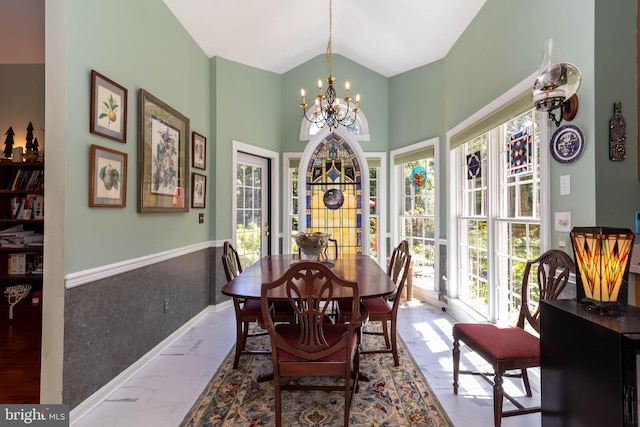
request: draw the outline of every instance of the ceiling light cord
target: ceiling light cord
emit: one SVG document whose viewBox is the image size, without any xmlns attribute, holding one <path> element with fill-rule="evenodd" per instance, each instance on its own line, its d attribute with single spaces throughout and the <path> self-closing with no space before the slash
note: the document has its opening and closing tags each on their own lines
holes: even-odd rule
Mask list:
<svg viewBox="0 0 640 427">
<path fill-rule="evenodd" d="M 318 80 L 318 94 L 315 100 L 315 110 L 311 113 L 307 115 L 307 109 L 308 105 L 305 98 L 305 90 L 301 88 L 301 102 L 299 106 L 303 109 L 303 116 L 310 122 L 315 124 L 321 128 L 328 124 L 330 129 L 336 128 L 340 125 L 347 127 L 354 125 L 357 119 L 357 115 L 360 111 L 359 106 L 360 95 L 356 94 L 355 107 L 350 111 L 351 99 L 349 95 L 350 87 L 349 81 L 345 82 L 346 95 L 343 99 L 346 104 L 346 109 L 342 110 L 339 100 L 337 101 L 336 92 L 333 85 L 336 80 L 332 73 L 332 0 L 329 0 L 329 37 L 325 57 L 329 67 L 329 75 L 326 79 L 328 86 L 325 94 L 322 93 L 323 85 L 322 80 Z"/>
</svg>

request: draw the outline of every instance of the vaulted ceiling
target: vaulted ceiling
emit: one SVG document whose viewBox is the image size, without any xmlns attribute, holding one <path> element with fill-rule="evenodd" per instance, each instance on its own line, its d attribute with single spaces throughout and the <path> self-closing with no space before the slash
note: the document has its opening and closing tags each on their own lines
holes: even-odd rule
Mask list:
<svg viewBox="0 0 640 427">
<path fill-rule="evenodd" d="M 218 56 L 247 65 L 281 74 L 325 52 L 329 35 L 329 0 L 163 0 L 208 57 Z M 443 58 L 449 51 L 487 0 L 333 0 L 332 13 L 332 49 L 334 54 L 339 54 L 387 77 L 393 76 Z"/>
<path fill-rule="evenodd" d="M 283 73 L 325 52 L 329 35 L 329 0 L 162 0 L 208 57 L 220 56 L 243 64 L 278 73 Z M 333 0 L 332 50 L 372 70 L 389 77 L 441 59 L 445 56 L 487 0 Z M 0 44 L 0 63 L 44 63 L 44 0 L 1 0 L 0 5 L 0 38 L 6 42 Z"/>
</svg>

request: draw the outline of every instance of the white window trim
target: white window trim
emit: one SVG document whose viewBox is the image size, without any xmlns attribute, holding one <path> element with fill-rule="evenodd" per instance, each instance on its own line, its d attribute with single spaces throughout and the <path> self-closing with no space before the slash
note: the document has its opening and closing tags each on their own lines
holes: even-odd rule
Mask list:
<svg viewBox="0 0 640 427">
<path fill-rule="evenodd" d="M 301 159 L 302 155 L 302 152 L 285 152 L 283 155 L 283 188 L 282 192 L 285 196 L 283 198 L 283 220 L 282 225 L 283 229 L 282 238 L 282 249 L 283 253 L 292 253 L 291 242 L 292 235 L 289 223 L 289 213 L 293 208 L 293 185 L 288 172 L 291 159 Z"/>
<path fill-rule="evenodd" d="M 232 165 L 231 172 L 232 194 L 231 214 L 232 226 L 232 241 L 236 242 L 237 218 L 236 212 L 237 210 L 237 189 L 236 172 L 238 160 L 238 153 L 243 152 L 266 158 L 271 161 L 271 171 L 270 176 L 271 184 L 271 204 L 270 243 L 273 253 L 277 253 L 277 239 L 280 233 L 278 220 L 279 192 L 277 184 L 279 177 L 279 158 L 280 154 L 276 152 L 234 140 L 232 140 Z"/>
<path fill-rule="evenodd" d="M 370 132 L 367 118 L 362 110 L 357 114 L 356 119 L 360 132 L 359 134 L 348 134 L 357 141 L 370 141 Z M 315 135 L 310 135 L 310 130 L 313 123 L 309 122 L 304 116 L 301 121 L 299 141 L 310 141 Z M 341 108 L 346 108 L 346 104 L 341 98 L 339 101 Z M 308 112 L 316 107 L 313 105 L 307 110 L 307 114 L 314 114 Z M 326 105 L 326 100 L 322 101 L 322 105 Z M 322 132 L 322 129 L 318 132 L 318 133 Z"/>
<path fill-rule="evenodd" d="M 504 105 L 531 87 L 531 81 L 535 81 L 536 72 L 503 94 L 468 118 L 447 132 L 446 141 L 447 154 L 446 159 L 446 170 L 448 171 L 447 188 L 453 189 L 457 188 L 456 174 L 454 169 L 455 161 L 455 154 L 450 148 L 450 141 L 452 137 Z M 457 196 L 449 192 L 448 203 L 448 228 L 448 266 L 447 289 L 448 295 L 452 298 L 458 298 L 458 261 L 459 255 L 458 251 L 457 212 Z M 543 113 L 539 116 L 543 119 L 538 124 L 540 132 L 540 201 L 549 200 L 551 195 L 550 170 L 550 155 L 544 147 L 543 141 L 549 141 L 550 127 L 547 113 Z M 541 202 L 540 223 L 542 232 L 540 245 L 542 253 L 551 247 L 551 209 L 549 205 Z"/>
<path fill-rule="evenodd" d="M 434 241 L 436 245 L 440 244 L 440 181 L 439 151 L 440 141 L 439 136 L 391 151 L 390 155 L 391 175 L 391 198 L 397 202 L 392 203 L 390 215 L 391 229 L 391 246 L 399 244 L 400 234 L 400 225 L 399 221 L 401 201 L 399 199 L 402 193 L 402 188 L 404 177 L 404 171 L 402 165 L 395 165 L 395 158 L 400 155 L 432 146 L 434 149 L 434 177 L 435 193 L 434 220 L 435 224 L 434 229 Z M 426 292 L 422 297 L 434 302 L 438 300 L 437 294 L 439 289 L 440 277 L 440 266 L 439 247 L 435 246 L 434 275 L 434 282 L 435 292 Z M 416 292 L 416 288 L 414 288 L 414 293 Z"/>
<path fill-rule="evenodd" d="M 378 194 L 377 208 L 378 216 L 378 263 L 386 269 L 386 261 L 387 254 L 386 250 L 387 234 L 387 187 L 386 183 L 387 171 L 387 156 L 385 152 L 365 152 L 365 156 L 370 159 L 379 158 L 380 162 L 379 174 L 377 178 Z M 367 181 L 368 179 L 368 169 L 367 171 Z M 369 193 L 367 193 L 367 198 L 369 197 Z"/>
</svg>

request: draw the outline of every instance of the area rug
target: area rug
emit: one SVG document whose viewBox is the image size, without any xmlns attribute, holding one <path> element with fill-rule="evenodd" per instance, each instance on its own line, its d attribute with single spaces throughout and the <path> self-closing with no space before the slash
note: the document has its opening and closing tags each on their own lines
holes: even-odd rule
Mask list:
<svg viewBox="0 0 640 427">
<path fill-rule="evenodd" d="M 351 405 L 350 426 L 378 426 L 383 427 L 400 426 L 449 427 L 453 426 L 401 339 L 399 340 L 400 367 L 394 367 L 392 354 L 373 354 L 361 356 L 361 372 L 370 377 L 370 382 L 360 381 L 360 387 Z M 273 381 L 257 383 L 258 375 L 273 372 L 271 355 L 242 355 L 238 369 L 233 370 L 233 358 L 233 348 L 183 421 L 180 427 L 211 426 L 275 426 L 275 417 Z M 344 396 L 342 392 L 306 391 L 282 391 L 282 426 L 296 426 L 331 427 L 342 424 L 344 411 Z M 249 338 L 251 348 L 269 349 L 269 336 Z M 371 348 L 380 337 L 363 335 L 363 348 Z M 319 377 L 307 379 L 312 382 L 328 380 Z"/>
</svg>

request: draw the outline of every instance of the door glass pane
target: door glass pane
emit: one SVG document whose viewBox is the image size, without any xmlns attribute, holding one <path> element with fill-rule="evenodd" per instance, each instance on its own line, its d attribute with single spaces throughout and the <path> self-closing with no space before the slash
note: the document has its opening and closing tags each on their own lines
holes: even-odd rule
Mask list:
<svg viewBox="0 0 640 427">
<path fill-rule="evenodd" d="M 401 239 L 407 240 L 412 258 L 413 285 L 435 291 L 435 161 L 432 156 L 415 161 L 406 162 L 402 165 L 403 177 L 403 193 L 402 197 L 403 203 L 401 215 Z"/>
<path fill-rule="evenodd" d="M 378 260 L 378 175 L 379 171 L 378 168 L 369 168 L 369 212 L 370 216 L 369 233 L 370 238 L 369 246 L 370 254 L 374 259 Z"/>
<path fill-rule="evenodd" d="M 262 249 L 261 245 L 262 233 L 261 225 L 262 221 L 261 192 L 261 178 L 262 168 L 260 167 L 238 163 L 236 176 L 238 180 L 237 185 L 237 211 L 236 248 L 241 259 L 241 263 L 246 267 L 252 264 L 261 258 Z"/>
</svg>

